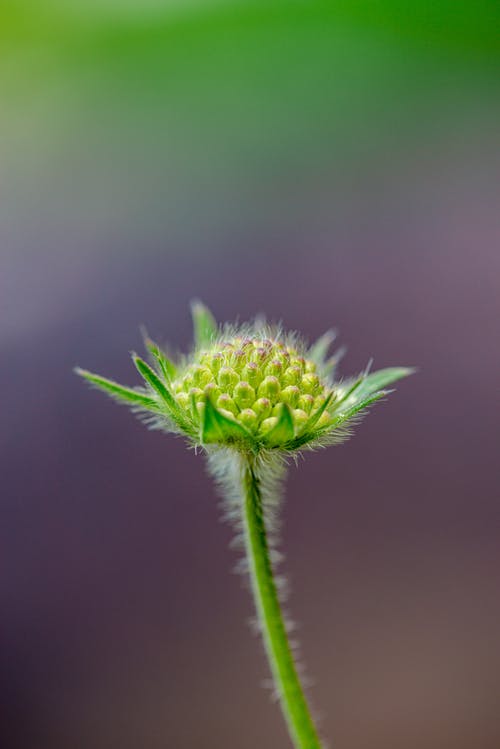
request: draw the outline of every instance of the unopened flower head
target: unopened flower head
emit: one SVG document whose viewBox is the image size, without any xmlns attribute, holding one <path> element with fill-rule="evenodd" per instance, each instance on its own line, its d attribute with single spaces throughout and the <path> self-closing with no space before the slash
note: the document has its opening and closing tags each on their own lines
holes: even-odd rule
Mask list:
<svg viewBox="0 0 500 749">
<path fill-rule="evenodd" d="M 332 417 L 328 409 L 335 395 L 329 382 L 319 377 L 315 361 L 305 358 L 298 344 L 293 345 L 282 340 L 278 331 L 274 335 L 268 330 L 269 337 L 263 337 L 262 333 L 247 331 L 246 336 L 225 334 L 210 347 L 196 351 L 188 364 L 171 383 L 176 401 L 202 433 L 206 417 L 207 401 L 215 412 L 229 422 L 235 422 L 243 427 L 242 440 L 269 447 L 286 447 L 290 441 L 313 429 L 320 430 L 330 425 Z M 215 434 L 205 434 L 205 440 L 221 441 Z M 228 431 L 228 442 L 234 441 L 234 429 Z M 219 419 L 220 426 L 224 431 L 224 422 Z"/>
<path fill-rule="evenodd" d="M 330 330 L 309 348 L 296 334 L 287 334 L 279 327 L 270 326 L 259 320 L 239 327 L 229 326 L 218 327 L 209 311 L 198 302 L 192 306 L 195 335 L 195 344 L 191 355 L 174 364 L 150 338 L 145 340 L 152 359 L 152 367 L 135 355 L 134 362 L 145 382 L 143 388 L 125 388 L 111 381 L 83 370 L 76 370 L 94 385 L 148 417 L 153 426 L 183 434 L 193 443 L 208 448 L 212 445 L 225 446 L 245 453 L 280 450 L 286 452 L 342 441 L 349 433 L 349 427 L 360 412 L 387 393 L 383 388 L 413 371 L 406 368 L 390 368 L 337 383 L 333 377 L 339 356 L 327 357 L 334 335 Z"/>
</svg>

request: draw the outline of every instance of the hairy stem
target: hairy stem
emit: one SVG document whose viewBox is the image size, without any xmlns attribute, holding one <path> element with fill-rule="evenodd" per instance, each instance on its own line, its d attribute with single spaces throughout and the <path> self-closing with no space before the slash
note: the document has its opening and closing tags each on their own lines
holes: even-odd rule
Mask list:
<svg viewBox="0 0 500 749">
<path fill-rule="evenodd" d="M 250 460 L 244 460 L 242 478 L 243 485 L 242 510 L 245 544 L 252 590 L 266 652 L 289 732 L 295 749 L 322 749 L 303 691 L 288 639 L 272 568 L 259 476 L 254 463 Z"/>
</svg>

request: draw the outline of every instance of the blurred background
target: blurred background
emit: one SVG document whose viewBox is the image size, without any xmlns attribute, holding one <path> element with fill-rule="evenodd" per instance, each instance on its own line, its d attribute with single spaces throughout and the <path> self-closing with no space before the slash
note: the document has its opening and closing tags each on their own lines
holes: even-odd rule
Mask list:
<svg viewBox="0 0 500 749">
<path fill-rule="evenodd" d="M 178 441 L 152 432 L 72 375 L 75 363 L 133 385 L 138 381 L 127 352 L 141 347 L 140 323 L 155 337 L 186 350 L 191 338 L 188 302 L 200 296 L 222 321 L 264 312 L 313 338 L 333 324 L 349 349 L 340 372 L 357 373 L 372 356 L 375 366 L 417 365 L 420 373 L 399 385 L 397 394 L 374 409 L 348 445 L 312 455 L 289 475 L 283 533 L 291 600 L 322 731 L 337 749 L 497 749 L 500 745 L 500 525 L 498 467 L 500 164 L 500 6 L 496 0 L 354 0 L 344 1 L 3 0 L 0 12 L 0 353 L 2 364 L 0 547 L 0 744 L 3 749 L 245 749 L 290 747 L 279 710 L 261 684 L 268 675 L 261 646 L 247 631 L 252 605 L 240 578 L 230 572 L 238 560 L 203 463 Z"/>
</svg>

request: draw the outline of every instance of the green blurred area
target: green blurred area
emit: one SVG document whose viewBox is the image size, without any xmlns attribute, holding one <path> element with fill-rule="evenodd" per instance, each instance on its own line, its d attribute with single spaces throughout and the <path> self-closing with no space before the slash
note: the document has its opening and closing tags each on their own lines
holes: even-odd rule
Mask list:
<svg viewBox="0 0 500 749">
<path fill-rule="evenodd" d="M 142 223 L 167 218 L 174 224 L 186 222 L 192 214 L 241 211 L 245 203 L 264 213 L 275 190 L 292 189 L 295 181 L 357 169 L 365 161 L 395 159 L 426 139 L 467 128 L 478 120 L 487 130 L 495 125 L 498 109 L 500 3 L 494 2 L 406 2 L 390 0 L 348 2 L 118 3 L 33 2 L 16 0 L 3 5 L 0 14 L 0 99 L 4 116 L 0 131 L 0 165 L 7 174 L 13 204 L 36 197 L 38 209 L 44 211 L 39 186 L 43 182 L 45 197 L 68 213 L 83 213 L 97 220 L 116 220 L 124 214 Z"/>
</svg>

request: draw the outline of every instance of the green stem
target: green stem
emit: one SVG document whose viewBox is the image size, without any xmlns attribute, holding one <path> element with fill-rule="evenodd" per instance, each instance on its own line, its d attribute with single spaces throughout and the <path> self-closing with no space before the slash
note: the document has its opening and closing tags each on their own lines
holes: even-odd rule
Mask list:
<svg viewBox="0 0 500 749">
<path fill-rule="evenodd" d="M 245 460 L 243 467 L 243 504 L 242 511 L 246 551 L 253 594 L 268 659 L 290 735 L 296 749 L 322 749 L 300 682 L 287 635 L 271 564 L 259 477 L 254 463 L 250 460 Z"/>
</svg>

